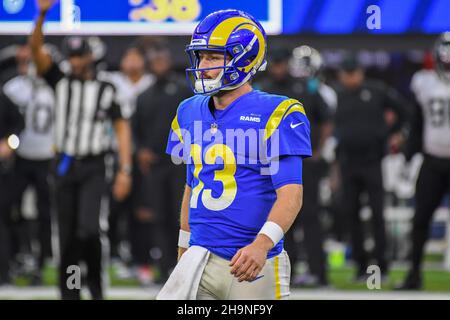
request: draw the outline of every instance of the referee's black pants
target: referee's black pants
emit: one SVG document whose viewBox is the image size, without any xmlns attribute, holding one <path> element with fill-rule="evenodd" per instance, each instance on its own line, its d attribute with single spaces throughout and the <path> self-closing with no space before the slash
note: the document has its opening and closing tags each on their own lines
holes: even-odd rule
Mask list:
<svg viewBox="0 0 450 320">
<path fill-rule="evenodd" d="M 383 213 L 384 209 L 384 192 L 381 167 L 381 161 L 374 160 L 369 162 L 341 162 L 340 165 L 342 179 L 343 197 L 343 205 L 350 221 L 350 229 L 353 257 L 357 267 L 358 276 L 365 276 L 368 263 L 368 257 L 364 248 L 365 236 L 359 212 L 361 208 L 360 197 L 363 192 L 367 192 L 369 199 L 369 204 L 372 214 L 371 218 L 373 235 L 375 240 L 374 257 L 380 269 L 383 274 L 387 273 L 386 244 L 386 239 L 384 219 Z"/>
<path fill-rule="evenodd" d="M 60 263 L 59 268 L 59 287 L 62 299 L 80 299 L 80 290 L 68 285 L 68 281 L 73 284 L 71 276 L 75 273 L 68 272 L 69 265 L 79 266 L 80 261 L 85 261 L 87 268 L 87 275 L 86 280 L 92 299 L 103 299 L 102 268 L 102 244 L 105 220 L 107 219 L 107 205 L 104 156 L 99 156 L 81 160 L 75 160 L 66 174 L 62 176 L 56 175 L 55 191 L 59 237 Z"/>
<path fill-rule="evenodd" d="M 420 170 L 416 186 L 416 202 L 415 213 L 413 219 L 412 238 L 411 267 L 410 274 L 416 279 L 420 277 L 422 260 L 423 256 L 424 248 L 428 236 L 433 214 L 440 204 L 446 192 L 450 191 L 450 159 L 437 158 L 429 155 L 425 155 L 423 163 Z"/>
</svg>

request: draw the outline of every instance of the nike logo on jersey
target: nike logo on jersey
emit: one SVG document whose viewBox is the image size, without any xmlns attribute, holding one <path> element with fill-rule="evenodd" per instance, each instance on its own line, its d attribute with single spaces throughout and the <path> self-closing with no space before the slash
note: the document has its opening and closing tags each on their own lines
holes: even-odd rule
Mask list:
<svg viewBox="0 0 450 320">
<path fill-rule="evenodd" d="M 294 129 L 299 126 L 305 123 L 303 122 L 302 122 L 295 124 L 291 122 L 290 126 L 293 130 Z"/>
</svg>

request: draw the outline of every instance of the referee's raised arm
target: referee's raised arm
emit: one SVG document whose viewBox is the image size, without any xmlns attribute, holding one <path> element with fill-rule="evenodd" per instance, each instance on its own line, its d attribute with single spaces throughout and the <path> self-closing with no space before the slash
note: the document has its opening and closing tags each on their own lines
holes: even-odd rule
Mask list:
<svg viewBox="0 0 450 320">
<path fill-rule="evenodd" d="M 30 38 L 30 43 L 33 59 L 36 66 L 38 75 L 43 75 L 49 70 L 52 65 L 52 60 L 49 54 L 45 51 L 43 47 L 44 41 L 44 37 L 42 29 L 45 19 L 47 12 L 51 8 L 55 1 L 53 0 L 39 0 L 37 1 L 39 12 L 35 25 L 33 32 Z"/>
</svg>

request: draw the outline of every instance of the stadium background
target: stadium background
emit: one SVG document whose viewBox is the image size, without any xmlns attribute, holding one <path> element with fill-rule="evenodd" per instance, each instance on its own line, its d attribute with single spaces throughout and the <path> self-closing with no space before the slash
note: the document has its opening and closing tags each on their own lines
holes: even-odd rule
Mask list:
<svg viewBox="0 0 450 320">
<path fill-rule="evenodd" d="M 446 0 L 351 0 L 347 1 L 331 0 L 247 0 L 243 1 L 231 0 L 210 1 L 202 0 L 178 1 L 159 1 L 160 6 L 167 6 L 167 12 L 156 21 L 132 12 L 151 4 L 152 0 L 114 0 L 110 1 L 62 0 L 49 14 L 50 24 L 46 40 L 59 48 L 66 34 L 80 34 L 100 37 L 105 49 L 101 59 L 102 67 L 107 70 L 118 70 L 121 57 L 128 46 L 137 41 L 161 41 L 168 46 L 173 57 L 175 68 L 182 73 L 187 63 L 184 49 L 194 25 L 209 13 L 219 9 L 234 8 L 247 11 L 262 21 L 270 34 L 268 42 L 269 53 L 280 48 L 292 49 L 301 45 L 308 45 L 320 50 L 325 62 L 324 76 L 327 82 L 335 80 L 336 70 L 346 52 L 355 52 L 370 77 L 377 78 L 394 87 L 406 97 L 412 100 L 409 84 L 413 73 L 422 68 L 432 68 L 431 48 L 439 32 L 450 30 L 450 1 Z M 410 229 L 413 201 L 413 181 L 406 181 L 398 178 L 401 165 L 400 157 L 394 154 L 385 158 L 386 222 L 390 255 L 394 262 L 391 283 L 400 280 L 405 272 L 404 261 L 409 244 L 406 237 Z M 364 285 L 351 283 L 351 249 L 334 241 L 327 207 L 331 192 L 326 179 L 321 188 L 324 229 L 330 231 L 327 246 L 330 269 L 330 282 L 337 291 L 320 293 L 303 289 L 294 290 L 294 298 L 320 298 L 335 297 L 374 298 Z M 445 297 L 450 298 L 450 227 L 449 200 L 447 196 L 434 220 L 427 249 L 426 264 L 426 291 L 420 297 Z M 13 1 L 3 0 L 0 9 L 0 48 L 2 58 L 8 56 L 8 49 L 14 46 L 18 35 L 29 34 L 36 11 L 34 1 Z M 57 293 L 52 289 L 56 276 L 51 262 L 44 274 L 44 284 L 48 285 L 47 289 L 29 287 L 26 276 L 17 276 L 14 288 L 0 289 L 0 298 L 53 298 Z M 115 298 L 146 298 L 154 296 L 159 285 L 141 288 L 135 279 L 119 277 L 117 268 L 112 265 L 109 269 L 113 291 L 108 296 Z M 366 23 L 371 14 L 366 8 L 374 4 L 381 10 L 381 29 L 369 30 Z M 179 16 L 172 12 L 170 5 L 178 2 L 182 5 L 196 7 L 190 11 L 192 16 Z M 383 297 L 408 297 L 396 292 L 391 292 L 391 286 L 387 285 L 381 290 L 387 294 Z M 30 206 L 24 210 L 32 217 L 35 209 Z M 368 217 L 367 210 L 362 209 L 362 216 Z M 103 9 L 107 1 L 109 10 Z"/>
</svg>

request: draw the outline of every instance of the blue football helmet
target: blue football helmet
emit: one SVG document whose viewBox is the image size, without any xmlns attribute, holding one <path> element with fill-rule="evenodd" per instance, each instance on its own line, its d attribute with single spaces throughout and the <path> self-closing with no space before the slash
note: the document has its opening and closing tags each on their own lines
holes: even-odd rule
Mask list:
<svg viewBox="0 0 450 320">
<path fill-rule="evenodd" d="M 186 52 L 189 57 L 191 67 L 185 70 L 187 77 L 192 89 L 195 94 L 213 95 L 221 90 L 232 90 L 238 88 L 251 79 L 252 79 L 256 72 L 265 70 L 266 64 L 266 54 L 267 50 L 266 43 L 266 35 L 264 29 L 258 21 L 250 15 L 242 11 L 229 9 L 218 11 L 210 14 L 199 23 L 194 32 L 190 43 L 186 48 Z M 209 68 L 199 68 L 199 51 L 210 51 L 222 53 L 224 58 L 222 66 Z M 201 72 L 213 69 L 221 69 L 219 75 L 214 79 L 204 79 Z M 229 60 L 227 63 L 227 54 Z"/>
</svg>

